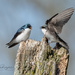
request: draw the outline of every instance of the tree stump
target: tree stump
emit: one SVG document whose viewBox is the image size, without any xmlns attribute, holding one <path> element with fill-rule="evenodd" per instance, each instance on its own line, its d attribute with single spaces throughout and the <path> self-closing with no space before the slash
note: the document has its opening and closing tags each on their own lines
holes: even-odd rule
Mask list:
<svg viewBox="0 0 75 75">
<path fill-rule="evenodd" d="M 68 64 L 69 59 L 69 55 L 67 54 L 67 50 L 62 47 L 59 49 L 52 49 L 48 44 L 46 41 L 45 37 L 43 38 L 42 38 L 41 42 L 39 41 L 32 40 L 30 39 L 25 42 L 21 42 L 18 50 L 16 59 L 15 64 L 15 68 L 14 75 L 66 75 Z"/>
</svg>

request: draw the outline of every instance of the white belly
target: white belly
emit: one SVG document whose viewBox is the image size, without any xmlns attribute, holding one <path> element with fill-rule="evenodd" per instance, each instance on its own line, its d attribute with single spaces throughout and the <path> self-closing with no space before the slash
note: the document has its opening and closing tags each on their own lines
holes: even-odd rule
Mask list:
<svg viewBox="0 0 75 75">
<path fill-rule="evenodd" d="M 50 34 L 46 29 L 42 29 L 42 31 L 46 38 L 52 42 L 56 42 L 56 40 L 53 35 Z"/>
<path fill-rule="evenodd" d="M 24 30 L 20 35 L 19 34 L 15 40 L 17 42 L 25 41 L 29 38 L 31 30 L 32 29 L 27 28 L 26 30 L 25 28 L 25 32 Z"/>
<path fill-rule="evenodd" d="M 46 32 L 45 37 L 46 35 L 47 39 L 51 41 L 51 42 L 55 42 L 56 40 L 53 35 L 49 34 L 51 33 Z"/>
</svg>

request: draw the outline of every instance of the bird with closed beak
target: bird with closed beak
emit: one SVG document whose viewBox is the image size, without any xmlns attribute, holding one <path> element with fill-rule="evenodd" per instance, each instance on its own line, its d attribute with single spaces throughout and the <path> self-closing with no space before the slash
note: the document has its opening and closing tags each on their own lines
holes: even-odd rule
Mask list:
<svg viewBox="0 0 75 75">
<path fill-rule="evenodd" d="M 29 37 L 31 32 L 31 28 L 32 28 L 30 24 L 25 24 L 27 25 L 24 25 L 20 28 L 19 28 L 14 36 L 10 42 L 5 45 L 8 45 L 8 48 L 10 48 L 16 45 L 22 41 L 26 41 Z"/>
<path fill-rule="evenodd" d="M 46 21 L 45 25 L 41 26 L 41 29 L 44 35 L 47 39 L 51 41 L 51 43 L 54 42 L 58 43 L 64 47 L 68 50 L 69 48 L 68 44 L 59 37 L 58 34 L 60 34 L 62 31 L 63 26 L 68 22 L 72 15 L 74 11 L 74 9 L 73 8 L 69 8 L 65 10 L 60 13 L 58 13 L 56 14 Z"/>
</svg>

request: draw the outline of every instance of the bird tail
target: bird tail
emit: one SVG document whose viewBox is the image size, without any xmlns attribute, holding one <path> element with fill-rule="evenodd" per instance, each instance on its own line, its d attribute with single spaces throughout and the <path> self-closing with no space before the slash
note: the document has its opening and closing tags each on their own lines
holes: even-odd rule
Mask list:
<svg viewBox="0 0 75 75">
<path fill-rule="evenodd" d="M 59 37 L 59 42 L 58 40 L 59 44 L 60 44 L 65 48 L 68 50 L 69 50 L 69 48 L 68 44 Z"/>
<path fill-rule="evenodd" d="M 19 43 L 13 43 L 11 40 L 10 42 L 5 45 L 8 45 L 8 48 L 10 48 L 18 44 Z"/>
</svg>

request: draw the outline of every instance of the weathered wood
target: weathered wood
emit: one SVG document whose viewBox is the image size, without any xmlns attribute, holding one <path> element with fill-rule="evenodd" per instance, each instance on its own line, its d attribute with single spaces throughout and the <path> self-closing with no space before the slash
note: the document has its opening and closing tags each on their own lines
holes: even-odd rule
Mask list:
<svg viewBox="0 0 75 75">
<path fill-rule="evenodd" d="M 17 53 L 17 57 L 15 63 L 15 68 L 14 75 L 66 75 L 67 68 L 68 64 L 69 56 L 67 53 L 66 49 L 63 48 L 63 47 L 59 49 L 56 50 L 51 48 L 46 41 L 46 39 L 44 38 L 40 41 L 42 42 L 33 40 L 30 39 L 26 41 L 26 44 L 25 42 L 21 42 Z"/>
</svg>

